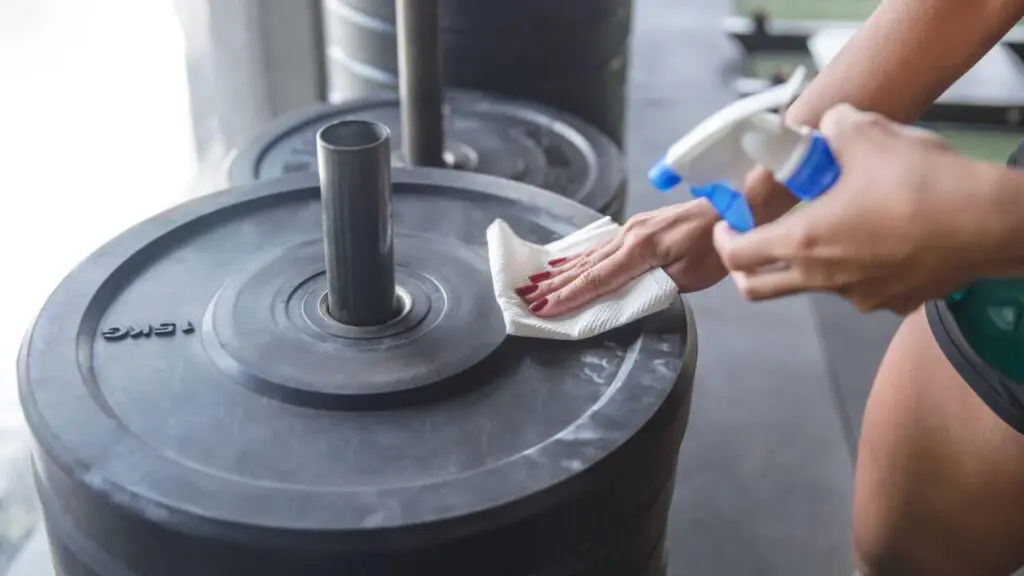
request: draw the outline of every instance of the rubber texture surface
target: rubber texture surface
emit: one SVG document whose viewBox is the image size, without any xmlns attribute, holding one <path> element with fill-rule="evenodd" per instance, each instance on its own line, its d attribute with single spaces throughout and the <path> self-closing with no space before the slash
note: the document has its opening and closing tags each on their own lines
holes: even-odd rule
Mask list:
<svg viewBox="0 0 1024 576">
<path fill-rule="evenodd" d="M 471 91 L 448 89 L 446 93 L 446 149 L 455 168 L 524 182 L 552 191 L 619 220 L 622 216 L 626 191 L 625 161 L 621 152 L 609 138 L 581 119 L 548 106 Z M 393 95 L 363 99 L 338 106 L 321 106 L 295 112 L 281 118 L 235 155 L 228 169 L 228 180 L 233 185 L 316 169 L 315 132 L 328 123 L 347 118 L 373 119 L 390 127 L 394 165 L 404 164 L 400 151 L 402 132 L 398 98 Z"/>
<path fill-rule="evenodd" d="M 696 336 L 691 315 L 682 298 L 669 309 L 585 342 L 557 342 L 507 337 L 491 290 L 484 230 L 500 217 L 531 242 L 548 242 L 598 218 L 597 213 L 543 190 L 502 179 L 441 169 L 395 169 L 393 195 L 396 277 L 413 302 L 408 325 L 394 332 L 352 332 L 317 317 L 316 296 L 323 290 L 317 176 L 308 173 L 256 183 L 193 200 L 133 227 L 91 255 L 57 287 L 26 337 L 18 363 L 22 404 L 33 436 L 35 478 L 58 572 L 64 575 L 175 575 L 367 574 L 615 576 L 640 568 L 663 543 L 678 451 L 687 424 L 696 356 Z"/>
</svg>

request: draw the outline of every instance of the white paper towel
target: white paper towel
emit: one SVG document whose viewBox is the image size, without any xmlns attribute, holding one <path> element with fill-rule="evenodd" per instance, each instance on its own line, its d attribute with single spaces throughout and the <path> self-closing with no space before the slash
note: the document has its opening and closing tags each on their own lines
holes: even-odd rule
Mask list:
<svg viewBox="0 0 1024 576">
<path fill-rule="evenodd" d="M 526 304 L 515 292 L 515 288 L 527 284 L 529 276 L 545 269 L 547 262 L 556 258 L 573 256 L 592 248 L 615 236 L 620 227 L 609 218 L 605 217 L 568 236 L 544 246 L 527 242 L 516 236 L 507 223 L 499 219 L 492 223 L 487 231 L 488 251 L 494 291 L 505 321 L 507 333 L 511 335 L 562 340 L 578 340 L 591 337 L 667 308 L 677 296 L 678 289 L 672 279 L 660 268 L 649 271 L 621 288 L 572 313 L 554 318 L 539 318 L 529 311 Z"/>
</svg>

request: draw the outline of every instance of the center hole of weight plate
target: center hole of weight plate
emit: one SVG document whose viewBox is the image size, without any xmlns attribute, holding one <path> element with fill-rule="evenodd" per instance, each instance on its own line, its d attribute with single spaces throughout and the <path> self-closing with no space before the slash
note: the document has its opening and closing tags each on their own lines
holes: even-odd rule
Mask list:
<svg viewBox="0 0 1024 576">
<path fill-rule="evenodd" d="M 395 307 L 398 311 L 395 317 L 387 322 L 377 326 L 367 327 L 353 326 L 342 323 L 332 317 L 328 311 L 328 294 L 324 290 L 318 300 L 317 308 L 322 319 L 331 324 L 350 330 L 358 330 L 361 328 L 369 328 L 375 331 L 382 330 L 386 330 L 403 321 L 409 314 L 413 307 L 413 299 L 410 293 L 404 288 L 396 285 Z"/>
</svg>

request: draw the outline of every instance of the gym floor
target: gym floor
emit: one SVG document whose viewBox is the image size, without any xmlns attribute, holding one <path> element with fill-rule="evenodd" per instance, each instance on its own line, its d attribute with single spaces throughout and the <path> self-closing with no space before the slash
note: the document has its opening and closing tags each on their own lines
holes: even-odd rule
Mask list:
<svg viewBox="0 0 1024 576">
<path fill-rule="evenodd" d="M 852 445 L 870 378 L 897 320 L 889 315 L 859 316 L 837 298 L 797 297 L 754 306 L 743 301 L 729 282 L 690 297 L 698 321 L 700 352 L 692 417 L 682 452 L 670 537 L 672 575 L 754 574 L 795 576 L 851 573 L 849 503 L 852 481 Z M 17 275 L 32 266 L 31 279 L 8 287 L 0 312 L 7 321 L 0 337 L 7 362 L 0 377 L 0 471 L 25 462 L 14 457 L 24 443 L 15 398 L 14 352 L 34 310 L 72 264 L 118 230 L 177 199 L 187 180 L 188 162 L 180 152 L 192 137 L 180 128 L 188 123 L 187 112 L 157 99 L 182 88 L 182 52 L 172 37 L 153 39 L 154 29 L 141 24 L 123 30 L 134 37 L 95 38 L 103 10 L 137 11 L 134 22 L 173 17 L 171 10 L 129 0 L 98 2 L 87 10 L 72 0 L 0 1 L 0 70 L 15 70 L 15 89 L 0 96 L 0 124 L 5 126 L 0 152 L 5 158 L 29 157 L 0 179 L 13 185 L 8 201 L 17 194 L 17 209 L 0 211 L 0 256 Z M 631 177 L 631 212 L 648 210 L 686 198 L 660 195 L 647 186 L 644 174 L 668 144 L 708 114 L 736 96 L 728 81 L 740 68 L 741 53 L 719 29 L 719 21 L 734 8 L 725 0 L 636 0 L 627 147 Z M 835 19 L 864 17 L 877 2 L 871 0 L 757 1 L 779 16 Z M 55 111 L 79 134 L 87 134 L 75 158 L 56 173 L 43 153 Z M 0 540 L 24 529 L 12 511 L 11 487 L 0 473 Z M 52 198 L 35 192 L 30 184 L 45 173 L 64 207 L 55 212 Z M 157 149 L 128 145 L 147 133 L 160 135 Z M 20 54 L 39 53 L 38 76 L 26 66 Z M 135 42 L 154 51 L 133 55 L 122 48 Z M 44 30 L 53 49 L 43 54 L 37 49 Z M 61 230 L 59 243 L 74 236 L 73 247 L 52 242 L 54 229 Z M 75 59 L 67 58 L 70 43 L 76 44 Z M 0 574 L 6 560 L 0 548 Z"/>
<path fill-rule="evenodd" d="M 683 446 L 670 531 L 672 574 L 746 574 L 813 575 L 850 573 L 851 564 L 848 502 L 852 484 L 852 461 L 830 385 L 809 299 L 803 296 L 759 305 L 747 304 L 729 282 L 690 297 L 697 317 L 700 345 L 696 387 L 690 426 Z M 645 173 L 668 145 L 699 120 L 736 96 L 728 80 L 739 68 L 741 53 L 719 29 L 719 20 L 730 13 L 729 3 L 716 0 L 639 0 L 636 4 L 631 71 L 629 134 L 626 144 L 630 167 L 631 212 L 643 211 L 685 199 L 657 194 L 646 182 Z"/>
</svg>

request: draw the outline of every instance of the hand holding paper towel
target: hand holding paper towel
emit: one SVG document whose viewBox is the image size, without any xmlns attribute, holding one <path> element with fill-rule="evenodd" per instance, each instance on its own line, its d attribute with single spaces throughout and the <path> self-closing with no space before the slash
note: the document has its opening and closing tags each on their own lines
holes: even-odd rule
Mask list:
<svg viewBox="0 0 1024 576">
<path fill-rule="evenodd" d="M 515 289 L 527 283 L 529 276 L 543 270 L 549 261 L 557 258 L 574 256 L 614 238 L 621 227 L 609 218 L 605 217 L 564 238 L 543 246 L 525 241 L 516 236 L 507 223 L 498 219 L 487 230 L 488 253 L 495 295 L 502 312 L 508 335 L 563 340 L 580 340 L 594 336 L 667 308 L 678 295 L 678 289 L 672 279 L 660 268 L 650 270 L 619 289 L 573 312 L 554 318 L 539 318 L 529 311 L 525 302 L 516 294 Z"/>
</svg>

